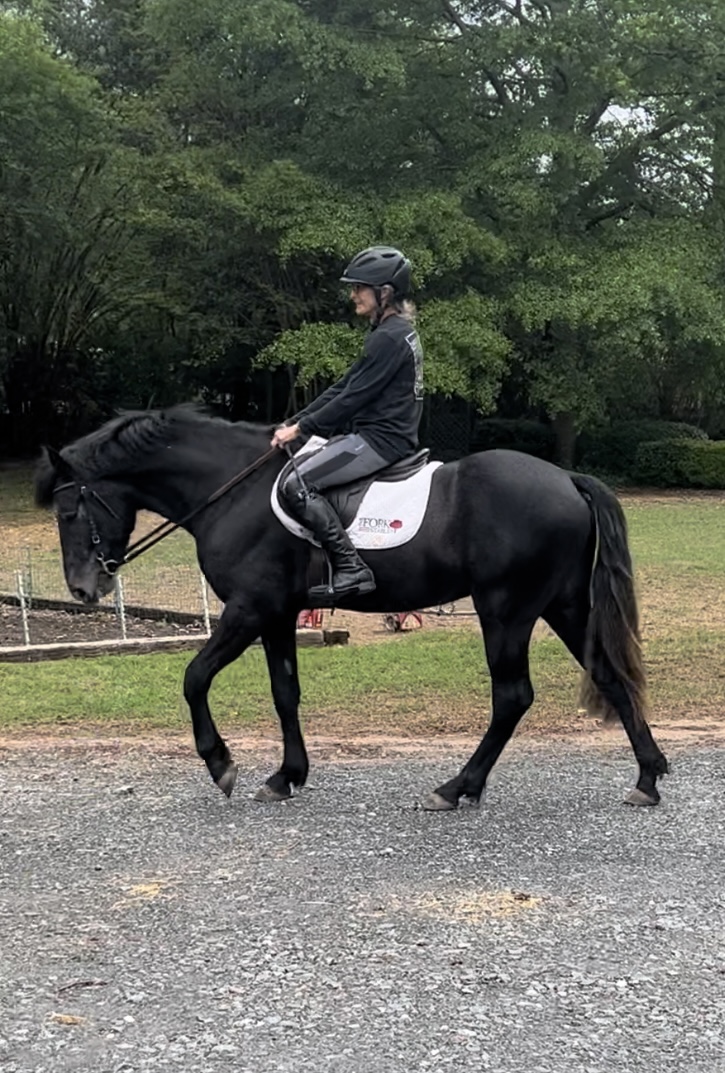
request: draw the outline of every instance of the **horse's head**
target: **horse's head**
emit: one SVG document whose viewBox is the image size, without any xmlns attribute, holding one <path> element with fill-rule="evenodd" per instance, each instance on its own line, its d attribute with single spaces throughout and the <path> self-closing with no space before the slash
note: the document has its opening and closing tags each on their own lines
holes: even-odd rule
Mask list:
<svg viewBox="0 0 725 1073">
<path fill-rule="evenodd" d="M 135 512 L 121 483 L 108 478 L 86 479 L 59 453 L 50 448 L 45 448 L 35 478 L 36 499 L 39 505 L 55 508 L 61 544 L 65 577 L 69 590 L 75 598 L 85 603 L 95 603 L 113 589 L 115 571 L 121 565 L 135 519 Z"/>
</svg>

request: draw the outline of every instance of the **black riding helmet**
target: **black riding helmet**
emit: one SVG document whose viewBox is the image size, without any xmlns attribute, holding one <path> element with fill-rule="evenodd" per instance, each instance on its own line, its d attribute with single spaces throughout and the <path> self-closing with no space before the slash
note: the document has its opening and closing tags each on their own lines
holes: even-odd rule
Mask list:
<svg viewBox="0 0 725 1073">
<path fill-rule="evenodd" d="M 350 262 L 341 277 L 341 282 L 349 284 L 363 284 L 377 289 L 387 284 L 392 285 L 397 296 L 405 296 L 411 290 L 411 263 L 398 249 L 384 246 L 374 246 L 359 252 Z"/>
</svg>

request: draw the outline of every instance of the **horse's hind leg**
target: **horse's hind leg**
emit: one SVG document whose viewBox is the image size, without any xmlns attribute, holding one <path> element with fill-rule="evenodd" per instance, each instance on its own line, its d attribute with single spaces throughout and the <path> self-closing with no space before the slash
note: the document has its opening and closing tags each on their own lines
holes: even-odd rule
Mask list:
<svg viewBox="0 0 725 1073">
<path fill-rule="evenodd" d="M 291 797 L 293 787 L 303 787 L 307 777 L 309 764 L 298 715 L 300 690 L 297 667 L 296 630 L 297 612 L 275 620 L 265 628 L 262 635 L 275 706 L 280 721 L 283 737 L 283 761 L 278 771 L 268 779 L 255 796 L 258 801 L 278 801 Z"/>
<path fill-rule="evenodd" d="M 234 660 L 260 635 L 260 622 L 258 616 L 251 614 L 235 601 L 229 601 L 212 636 L 187 667 L 184 679 L 184 694 L 190 709 L 196 746 L 199 755 L 204 760 L 215 783 L 229 797 L 233 790 L 237 775 L 237 767 L 232 761 L 228 747 L 219 734 L 212 718 L 208 703 L 208 693 L 212 682 L 217 673 Z"/>
<path fill-rule="evenodd" d="M 589 672 L 596 687 L 607 702 L 618 714 L 629 739 L 639 766 L 639 777 L 635 788 L 624 798 L 627 804 L 639 806 L 656 805 L 661 800 L 657 785 L 657 778 L 669 772 L 668 762 L 656 743 L 643 713 L 635 711 L 628 692 L 609 661 L 595 654 L 593 664 Z"/>
<path fill-rule="evenodd" d="M 587 671 L 599 693 L 608 706 L 620 719 L 630 742 L 639 766 L 639 777 L 636 787 L 624 800 L 632 805 L 656 805 L 661 798 L 656 784 L 658 777 L 667 773 L 669 764 L 657 745 L 643 713 L 636 710 L 629 693 L 602 645 L 594 643 Z M 581 666 L 585 667 L 586 636 L 589 608 L 585 605 L 578 607 L 555 604 L 548 607 L 543 617 L 555 631 Z"/>
<path fill-rule="evenodd" d="M 491 675 L 492 701 L 492 714 L 490 724 L 478 748 L 457 776 L 437 789 L 424 800 L 423 807 L 429 810 L 448 810 L 456 808 L 461 797 L 477 803 L 485 787 L 487 777 L 511 736 L 517 724 L 533 702 L 534 694 L 529 672 L 529 644 L 535 620 L 504 625 L 498 622 L 487 621 L 482 623 L 486 652 Z"/>
</svg>

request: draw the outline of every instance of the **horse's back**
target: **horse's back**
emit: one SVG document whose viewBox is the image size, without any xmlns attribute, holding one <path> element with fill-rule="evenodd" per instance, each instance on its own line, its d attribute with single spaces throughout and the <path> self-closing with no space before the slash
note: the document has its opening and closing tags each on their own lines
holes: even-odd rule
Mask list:
<svg viewBox="0 0 725 1073">
<path fill-rule="evenodd" d="M 511 514 L 520 519 L 522 510 L 527 516 L 535 515 L 543 522 L 551 516 L 561 520 L 561 515 L 571 511 L 578 518 L 585 517 L 588 511 L 568 472 L 551 463 L 528 454 L 506 449 L 491 449 L 464 458 L 441 467 L 438 479 L 444 483 L 450 482 L 457 495 L 473 506 L 477 503 L 500 517 Z"/>
<path fill-rule="evenodd" d="M 449 467 L 457 467 L 465 479 L 478 479 L 485 478 L 487 482 L 512 488 L 526 489 L 533 483 L 552 489 L 558 488 L 566 494 L 572 491 L 576 492 L 568 472 L 555 464 L 526 453 L 504 448 L 495 448 L 467 456 L 453 463 L 448 463 Z"/>
</svg>

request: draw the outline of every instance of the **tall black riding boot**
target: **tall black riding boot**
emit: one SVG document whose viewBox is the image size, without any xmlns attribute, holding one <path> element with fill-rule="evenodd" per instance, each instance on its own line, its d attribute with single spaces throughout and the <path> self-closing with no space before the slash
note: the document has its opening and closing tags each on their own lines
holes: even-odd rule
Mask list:
<svg viewBox="0 0 725 1073">
<path fill-rule="evenodd" d="M 332 568 L 331 584 L 312 587 L 309 592 L 311 606 L 329 607 L 344 598 L 371 592 L 376 587 L 373 573 L 359 556 L 335 511 L 326 499 L 313 491 L 304 496 L 300 496 L 294 504 L 294 515 L 304 526 L 310 530 L 328 555 Z"/>
</svg>

